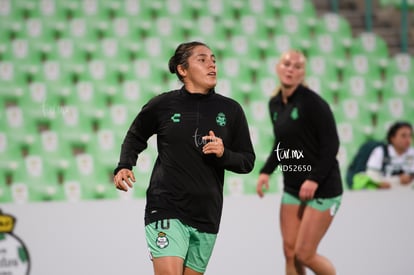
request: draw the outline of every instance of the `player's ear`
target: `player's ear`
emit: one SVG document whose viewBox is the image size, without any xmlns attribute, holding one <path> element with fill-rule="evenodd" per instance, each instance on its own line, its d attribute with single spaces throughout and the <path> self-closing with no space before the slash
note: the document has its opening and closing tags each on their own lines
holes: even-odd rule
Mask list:
<svg viewBox="0 0 414 275">
<path fill-rule="evenodd" d="M 178 65 L 177 67 L 177 71 L 180 76 L 185 77 L 187 73 L 187 70 L 183 68 L 183 67 L 182 65 Z"/>
</svg>

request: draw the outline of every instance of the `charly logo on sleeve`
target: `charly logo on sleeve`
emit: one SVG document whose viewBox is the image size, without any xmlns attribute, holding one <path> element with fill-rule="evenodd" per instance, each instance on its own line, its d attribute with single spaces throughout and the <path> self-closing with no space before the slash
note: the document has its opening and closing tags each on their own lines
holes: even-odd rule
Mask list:
<svg viewBox="0 0 414 275">
<path fill-rule="evenodd" d="M 15 275 L 29 275 L 30 269 L 30 260 L 28 251 L 26 247 L 20 238 L 13 234 L 14 225 L 16 220 L 13 216 L 4 214 L 2 212 L 0 208 L 0 274 Z"/>
<path fill-rule="evenodd" d="M 272 120 L 275 121 L 276 121 L 278 117 L 278 113 L 276 112 L 274 112 L 272 116 Z"/>
<path fill-rule="evenodd" d="M 175 123 L 176 123 L 180 122 L 181 118 L 181 114 L 179 113 L 175 113 L 171 116 L 171 120 Z"/>
</svg>

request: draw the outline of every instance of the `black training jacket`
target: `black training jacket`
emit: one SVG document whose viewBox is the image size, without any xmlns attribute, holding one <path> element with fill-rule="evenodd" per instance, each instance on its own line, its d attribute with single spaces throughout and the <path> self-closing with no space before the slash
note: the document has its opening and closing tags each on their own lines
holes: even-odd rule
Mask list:
<svg viewBox="0 0 414 275">
<path fill-rule="evenodd" d="M 162 219 L 175 218 L 203 232 L 212 233 L 218 233 L 222 211 L 224 174 L 225 169 L 238 173 L 249 173 L 254 167 L 255 155 L 251 141 L 247 122 L 242 108 L 236 101 L 218 94 L 213 89 L 207 94 L 192 94 L 187 91 L 183 88 L 161 94 L 153 98 L 144 106 L 135 119 L 129 129 L 122 145 L 119 164 L 114 173 L 123 168 L 132 169 L 136 164 L 138 156 L 147 146 L 147 141 L 153 134 L 157 135 L 158 156 L 155 162 L 146 196 L 145 225 Z M 202 137 L 208 135 L 210 130 L 214 131 L 215 135 L 223 140 L 225 149 L 222 157 L 218 158 L 214 155 L 206 155 L 201 152 L 204 144 Z M 140 187 L 138 178 L 135 189 Z"/>
<path fill-rule="evenodd" d="M 338 161 L 336 158 L 339 147 L 339 140 L 334 117 L 328 104 L 316 93 L 304 86 L 300 85 L 288 99 L 287 104 L 283 104 L 280 92 L 275 96 L 270 99 L 269 107 L 275 138 L 274 146 L 264 166 L 261 170 L 261 173 L 272 174 L 276 168 L 283 171 L 284 181 L 284 191 L 296 196 L 298 196 L 301 185 L 307 179 L 314 180 L 319 184 L 315 194 L 315 198 L 330 198 L 342 194 L 343 190 Z"/>
</svg>

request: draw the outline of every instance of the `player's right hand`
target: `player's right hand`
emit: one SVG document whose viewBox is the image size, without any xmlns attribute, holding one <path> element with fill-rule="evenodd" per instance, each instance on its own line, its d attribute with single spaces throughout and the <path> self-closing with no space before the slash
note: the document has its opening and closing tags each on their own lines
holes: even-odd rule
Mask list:
<svg viewBox="0 0 414 275">
<path fill-rule="evenodd" d="M 125 168 L 118 171 L 118 173 L 114 176 L 113 180 L 115 185 L 117 189 L 124 191 L 128 191 L 128 187 L 131 188 L 133 187 L 133 183 L 135 182 L 135 178 L 133 172 L 130 170 Z"/>
<path fill-rule="evenodd" d="M 269 175 L 267 174 L 261 173 L 263 174 L 260 174 L 258 179 L 257 184 L 256 190 L 258 195 L 262 198 L 264 196 L 264 192 L 268 190 L 269 188 Z"/>
</svg>

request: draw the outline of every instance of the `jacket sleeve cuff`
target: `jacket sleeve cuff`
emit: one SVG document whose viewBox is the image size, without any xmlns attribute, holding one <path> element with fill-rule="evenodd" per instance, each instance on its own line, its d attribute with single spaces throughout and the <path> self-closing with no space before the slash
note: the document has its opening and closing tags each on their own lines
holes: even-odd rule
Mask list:
<svg viewBox="0 0 414 275">
<path fill-rule="evenodd" d="M 125 169 L 132 170 L 132 166 L 124 165 L 119 165 L 116 169 L 115 167 L 113 174 L 115 175 L 120 171 L 118 170 Z"/>
</svg>

